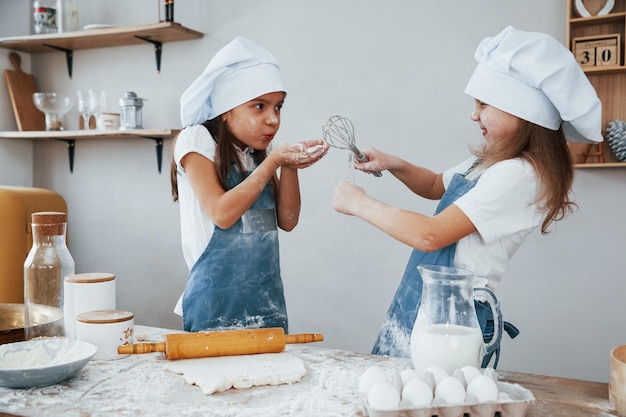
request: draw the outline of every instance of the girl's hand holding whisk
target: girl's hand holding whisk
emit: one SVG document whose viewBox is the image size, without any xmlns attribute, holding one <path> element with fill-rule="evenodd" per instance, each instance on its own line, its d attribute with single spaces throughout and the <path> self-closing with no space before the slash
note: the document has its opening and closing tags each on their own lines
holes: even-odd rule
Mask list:
<svg viewBox="0 0 626 417">
<path fill-rule="evenodd" d="M 284 166 L 297 169 L 307 168 L 315 163 L 325 156 L 330 146 L 321 140 L 315 140 L 298 142 L 293 144 L 284 142 L 279 144 L 273 148 L 268 157 L 273 157 L 279 166 Z"/>
<path fill-rule="evenodd" d="M 395 157 L 372 147 L 368 147 L 361 152 L 367 156 L 368 160 L 363 162 L 360 162 L 355 158 L 354 164 L 355 168 L 366 173 L 381 172 L 392 168 Z"/>
</svg>

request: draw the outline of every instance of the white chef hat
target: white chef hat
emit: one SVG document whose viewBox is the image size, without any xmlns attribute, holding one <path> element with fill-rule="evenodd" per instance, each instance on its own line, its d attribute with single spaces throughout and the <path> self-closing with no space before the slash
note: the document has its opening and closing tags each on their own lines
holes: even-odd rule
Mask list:
<svg viewBox="0 0 626 417">
<path fill-rule="evenodd" d="M 525 120 L 552 130 L 558 130 L 562 124 L 566 139 L 573 142 L 592 143 L 602 142 L 601 125 L 601 103 L 597 96 L 596 92 L 579 66 L 571 52 L 555 39 L 545 34 L 521 31 L 509 26 L 496 36 L 484 39 L 477 48 L 475 55 L 478 64 L 465 89 L 466 93 L 479 100 Z"/>
<path fill-rule="evenodd" d="M 198 124 L 211 119 L 255 98 L 268 93 L 285 90 L 278 62 L 270 52 L 244 37 L 237 37 L 230 43 L 217 52 L 201 75 L 189 86 L 180 98 L 181 112 L 180 116 L 183 127 Z"/>
</svg>

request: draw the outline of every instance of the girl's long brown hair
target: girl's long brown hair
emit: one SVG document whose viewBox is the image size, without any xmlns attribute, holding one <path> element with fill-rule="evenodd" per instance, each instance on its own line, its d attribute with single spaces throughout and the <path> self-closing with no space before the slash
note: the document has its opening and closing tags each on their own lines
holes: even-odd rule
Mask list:
<svg viewBox="0 0 626 417">
<path fill-rule="evenodd" d="M 228 190 L 227 179 L 231 163 L 235 163 L 239 172 L 244 172 L 241 163 L 233 147 L 237 140 L 230 132 L 227 128 L 221 116 L 219 116 L 211 120 L 206 121 L 202 124 L 209 132 L 216 143 L 216 155 L 215 162 L 217 170 L 218 179 L 223 189 Z M 178 201 L 178 190 L 177 167 L 174 158 L 174 149 L 178 135 L 174 139 L 171 146 L 170 171 L 171 192 L 174 201 Z M 266 157 L 266 151 L 262 151 L 256 150 L 254 154 L 255 158 L 258 164 Z M 220 161 L 228 161 L 224 164 Z"/>
<path fill-rule="evenodd" d="M 541 191 L 535 202 L 539 202 L 547 212 L 546 216 L 542 224 L 541 233 L 546 234 L 551 223 L 562 219 L 577 207 L 576 203 L 570 200 L 570 192 L 573 182 L 574 174 L 571 156 L 562 129 L 554 131 L 520 119 L 521 125 L 517 133 L 510 138 L 499 141 L 488 149 L 484 147 L 472 150 L 474 154 L 481 158 L 480 166 L 485 168 L 501 161 L 517 157 L 525 160 L 532 164 L 541 182 Z"/>
</svg>

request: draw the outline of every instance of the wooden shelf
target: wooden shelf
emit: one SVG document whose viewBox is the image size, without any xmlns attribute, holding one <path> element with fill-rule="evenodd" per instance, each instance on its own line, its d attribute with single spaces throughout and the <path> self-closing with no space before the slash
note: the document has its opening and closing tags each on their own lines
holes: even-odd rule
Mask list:
<svg viewBox="0 0 626 417">
<path fill-rule="evenodd" d="M 574 167 L 577 168 L 587 169 L 588 168 L 626 168 L 626 162 L 608 162 L 606 163 L 593 163 L 575 164 Z"/>
<path fill-rule="evenodd" d="M 141 38 L 145 38 L 161 43 L 201 38 L 204 34 L 184 27 L 176 22 L 160 22 L 162 23 L 131 26 L 117 27 L 69 32 L 4 38 L 0 38 L 0 47 L 28 53 L 42 53 L 55 51 L 53 47 L 75 50 L 133 45 L 145 43 Z"/>
<path fill-rule="evenodd" d="M 144 137 L 166 139 L 171 138 L 177 134 L 179 130 L 167 129 L 135 129 L 131 130 L 86 130 L 64 131 L 0 131 L 0 138 L 9 139 L 22 139 L 39 140 L 60 139 L 58 140 L 73 139 L 79 140 L 86 139 L 98 139 L 102 138 L 106 139 L 117 138 L 146 138 Z"/>
<path fill-rule="evenodd" d="M 569 22 L 572 27 L 603 24 L 621 22 L 626 18 L 626 12 L 612 12 L 608 14 L 600 16 L 580 17 L 575 17 L 571 18 Z"/>
<path fill-rule="evenodd" d="M 60 33 L 0 38 L 0 47 L 17 51 L 29 53 L 44 53 L 58 51 L 65 51 L 68 64 L 68 73 L 71 79 L 73 50 L 88 49 L 134 45 L 149 43 L 154 45 L 157 64 L 157 71 L 160 71 L 160 62 L 162 43 L 203 38 L 203 33 L 192 30 L 174 22 L 159 22 L 161 23 L 77 31 Z"/>
<path fill-rule="evenodd" d="M 203 37 L 202 33 L 187 28 L 175 22 L 161 22 L 154 24 L 104 28 L 61 33 L 14 37 L 0 38 L 0 48 L 4 48 L 27 53 L 43 53 L 61 51 L 66 54 L 68 73 L 71 79 L 72 73 L 73 50 L 102 48 L 150 43 L 154 44 L 157 68 L 160 72 L 162 43 L 195 39 Z M 74 152 L 76 140 L 123 138 L 138 139 L 148 139 L 154 141 L 156 146 L 158 171 L 161 172 L 162 160 L 163 140 L 174 137 L 179 130 L 163 129 L 138 129 L 134 130 L 118 130 L 114 131 L 96 130 L 66 131 L 10 131 L 0 132 L 0 139 L 55 140 L 67 142 L 70 169 L 73 173 Z"/>
<path fill-rule="evenodd" d="M 598 16 L 580 17 L 576 10 L 575 0 L 567 0 L 566 45 L 573 51 L 572 39 L 591 37 L 618 36 L 620 40 L 618 47 L 618 65 L 606 66 L 585 66 L 581 67 L 589 80 L 594 87 L 602 104 L 602 132 L 606 139 L 606 130 L 609 122 L 619 119 L 626 120 L 626 101 L 622 97 L 622 93 L 626 87 L 626 75 L 625 46 L 624 41 L 626 37 L 626 1 L 616 1 L 612 10 L 606 15 Z M 626 162 L 619 162 L 609 144 L 605 139 L 599 146 L 595 145 L 572 143 L 568 144 L 574 165 L 576 169 L 599 168 L 626 168 Z"/>
<path fill-rule="evenodd" d="M 0 132 L 0 138 L 5 139 L 49 140 L 56 140 L 65 141 L 68 146 L 68 154 L 70 171 L 73 172 L 75 143 L 76 140 L 101 139 L 149 139 L 154 141 L 156 146 L 157 160 L 157 165 L 159 173 L 162 171 L 162 160 L 163 140 L 172 138 L 180 131 L 171 129 L 135 129 L 133 130 L 117 130 L 113 131 L 105 130 L 54 131 L 4 131 Z"/>
<path fill-rule="evenodd" d="M 595 74 L 619 74 L 626 73 L 626 66 L 621 65 L 619 66 L 596 67 L 584 68 L 583 70 L 586 74 L 590 75 Z"/>
</svg>

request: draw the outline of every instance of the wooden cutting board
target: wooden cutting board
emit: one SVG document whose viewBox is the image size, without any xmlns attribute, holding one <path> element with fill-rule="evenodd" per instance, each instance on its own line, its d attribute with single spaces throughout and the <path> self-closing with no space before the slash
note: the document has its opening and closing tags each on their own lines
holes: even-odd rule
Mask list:
<svg viewBox="0 0 626 417">
<path fill-rule="evenodd" d="M 33 101 L 33 94 L 38 91 L 35 79 L 33 76 L 22 71 L 21 66 L 21 56 L 15 52 L 10 52 L 9 58 L 15 70 L 6 69 L 4 72 L 5 79 L 16 119 L 18 130 L 23 131 L 41 131 L 45 130 L 45 114 L 38 110 Z"/>
</svg>

